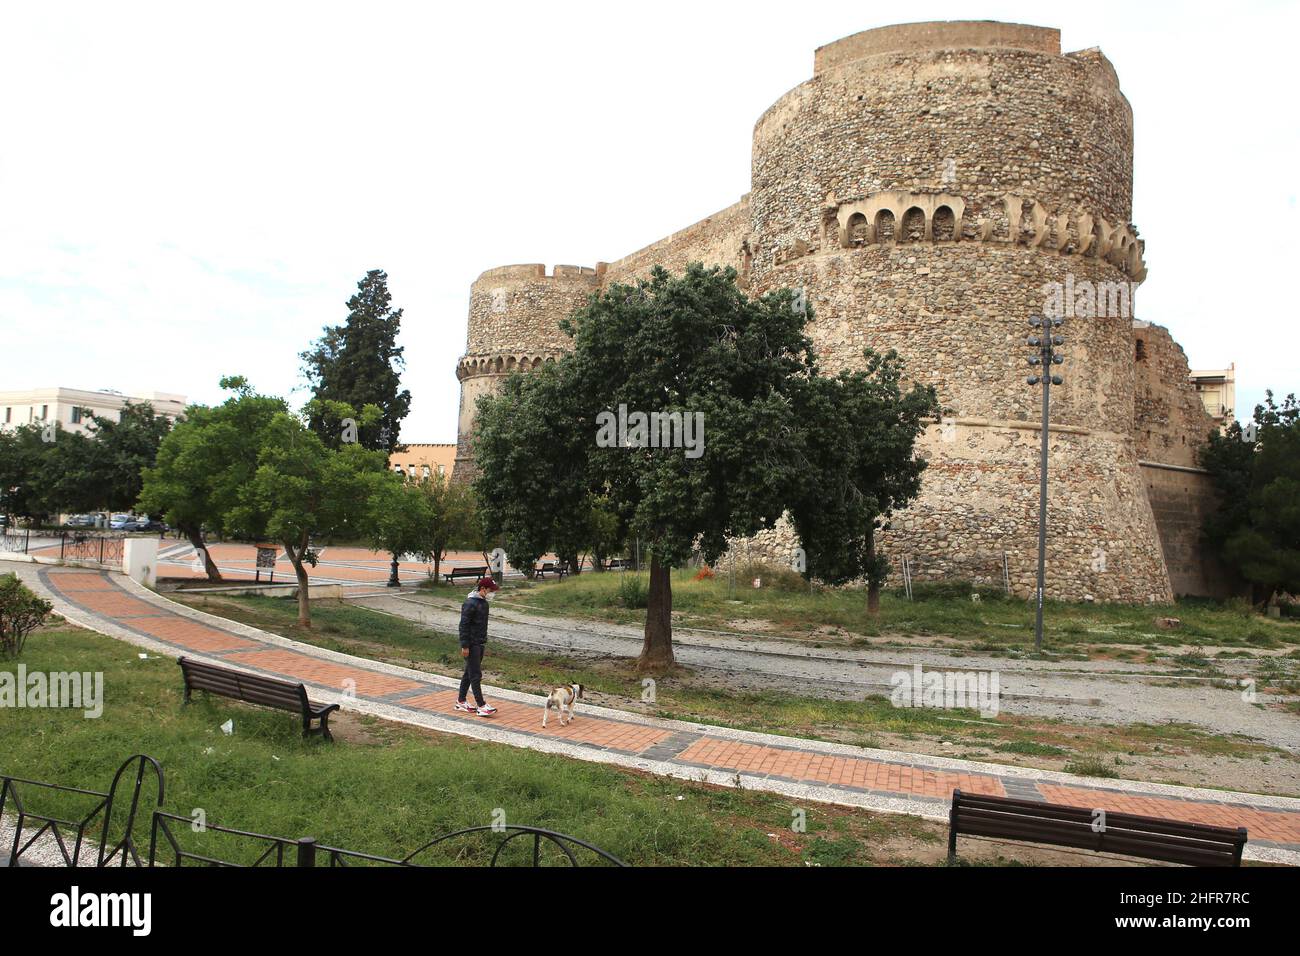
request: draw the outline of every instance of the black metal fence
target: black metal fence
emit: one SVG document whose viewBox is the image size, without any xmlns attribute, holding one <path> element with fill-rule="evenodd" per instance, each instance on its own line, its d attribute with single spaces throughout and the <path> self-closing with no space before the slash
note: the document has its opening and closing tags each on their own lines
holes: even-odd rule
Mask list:
<svg viewBox="0 0 1300 956">
<path fill-rule="evenodd" d="M 433 839 L 402 858 L 392 858 L 323 845 L 311 837 L 292 839 L 219 826 L 164 811 L 164 774 L 161 765 L 151 757 L 137 753 L 120 766 L 107 793 L 5 776 L 0 777 L 0 821 L 8 814 L 13 818 L 13 838 L 9 841 L 7 866 L 16 867 L 38 845 L 55 847 L 63 866 L 181 866 L 332 867 L 377 866 L 420 867 L 430 865 L 431 849 L 459 840 L 454 862 L 459 865 L 486 859 L 487 865 L 580 866 L 584 860 L 597 865 L 627 866 L 612 854 L 572 836 L 529 826 L 480 826 L 456 831 Z M 184 834 L 194 832 L 213 834 L 250 848 L 243 864 L 184 848 Z M 156 779 L 157 796 L 154 808 L 148 812 L 150 837 L 147 853 L 142 854 L 134 835 L 145 813 L 141 803 L 150 769 Z M 31 797 L 53 793 L 63 794 L 65 802 L 82 805 L 61 815 L 31 809 Z M 98 846 L 93 849 L 94 864 L 80 860 L 89 836 L 98 831 Z M 483 844 L 496 839 L 495 846 Z"/>
<path fill-rule="evenodd" d="M 60 532 L 60 559 L 88 562 L 120 568 L 122 562 L 125 537 L 123 533 L 97 533 L 82 531 Z"/>
<path fill-rule="evenodd" d="M 120 859 L 120 866 L 142 866 L 142 860 L 134 836 L 147 771 L 153 769 L 157 787 L 157 805 L 161 805 L 164 797 L 164 780 L 162 768 L 154 758 L 138 753 L 124 762 L 115 775 L 108 791 L 102 792 L 6 776 L 0 777 L 0 821 L 9 813 L 14 819 L 14 832 L 8 852 L 8 866 L 18 866 L 22 856 L 47 835 L 46 845 L 56 847 L 65 867 L 82 866 L 81 855 L 87 834 L 99 829 L 95 866 L 106 867 Z M 28 798 L 51 793 L 70 795 L 60 803 L 68 807 L 62 816 L 30 808 Z M 118 798 L 118 789 L 134 768 L 134 777 L 118 840 L 111 831 L 115 809 L 124 809 Z"/>
<path fill-rule="evenodd" d="M 30 529 L 6 528 L 0 529 L 0 551 L 27 554 L 29 548 L 31 533 Z"/>
</svg>

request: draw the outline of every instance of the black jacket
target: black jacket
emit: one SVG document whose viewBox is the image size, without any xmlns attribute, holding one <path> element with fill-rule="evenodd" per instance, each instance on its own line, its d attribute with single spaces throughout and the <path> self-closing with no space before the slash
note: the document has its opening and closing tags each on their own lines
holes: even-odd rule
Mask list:
<svg viewBox="0 0 1300 956">
<path fill-rule="evenodd" d="M 485 645 L 487 641 L 487 629 L 489 608 L 487 602 L 474 591 L 463 604 L 459 628 L 459 643 L 462 648 Z"/>
</svg>

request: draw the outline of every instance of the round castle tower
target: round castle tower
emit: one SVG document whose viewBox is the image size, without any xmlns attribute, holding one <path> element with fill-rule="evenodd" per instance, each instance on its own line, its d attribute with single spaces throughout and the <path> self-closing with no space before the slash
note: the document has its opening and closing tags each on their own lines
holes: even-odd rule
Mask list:
<svg viewBox="0 0 1300 956">
<path fill-rule="evenodd" d="M 469 443 L 478 397 L 495 389 L 503 377 L 519 369 L 530 370 L 568 350 L 568 340 L 558 322 L 583 304 L 600 287 L 597 269 L 557 264 L 549 276 L 541 263 L 500 267 L 484 271 L 471 286 L 466 354 L 458 362 L 456 373 L 461 384 L 457 452 L 453 473 L 456 481 L 472 481 L 474 470 L 472 451 Z"/>
<path fill-rule="evenodd" d="M 1131 291 L 1144 277 L 1143 246 L 1131 224 L 1133 116 L 1109 61 L 1096 49 L 1061 55 L 1058 30 L 988 21 L 895 25 L 856 34 L 816 50 L 813 77 L 784 95 L 758 120 L 753 135 L 752 192 L 736 205 L 618 262 L 591 268 L 515 266 L 487 271 L 472 286 L 467 354 L 457 370 L 462 386 L 457 479 L 473 475 L 468 442 L 476 397 L 514 367 L 538 364 L 568 346 L 557 322 L 610 279 L 641 273 L 657 262 L 674 269 L 693 259 L 737 267 L 755 294 L 779 287 L 802 287 L 817 316 L 809 331 L 826 372 L 860 365 L 863 348 L 898 350 L 911 377 L 937 387 L 946 415 L 919 443 L 929 463 L 920 499 L 894 519 L 883 545 L 891 555 L 908 555 L 916 577 L 1003 581 L 1004 570 L 1017 593 L 1031 592 L 1036 570 L 1040 387 L 1027 385 L 1029 319 L 1058 303 L 1065 308 L 1063 385 L 1052 388 L 1048 594 L 1130 602 L 1170 598 L 1170 579 L 1134 443 L 1136 372 Z M 784 525 L 749 546 L 784 564 L 798 542 Z"/>
<path fill-rule="evenodd" d="M 1058 30 L 1009 24 L 957 22 L 888 27 L 851 36 L 817 50 L 813 78 L 784 95 L 757 122 L 754 133 L 751 198 L 755 288 L 803 287 L 817 317 L 809 332 L 827 371 L 858 365 L 863 348 L 897 349 L 914 379 L 935 385 L 946 409 L 944 423 L 927 433 L 920 451 L 930 462 L 920 499 L 896 518 L 884 546 L 911 556 L 919 576 L 1001 580 L 1004 551 L 1013 586 L 1030 586 L 1035 571 L 1041 388 L 1026 384 L 1028 320 L 1068 293 L 1115 314 L 1064 318 L 1064 385 L 1052 389 L 1049 525 L 1050 592 L 1131 601 L 1172 596 L 1153 516 L 1144 492 L 1133 438 L 1134 384 L 1131 290 L 1143 277 L 1142 244 L 1131 229 L 1132 114 L 1110 63 L 1096 49 L 1061 56 Z"/>
</svg>

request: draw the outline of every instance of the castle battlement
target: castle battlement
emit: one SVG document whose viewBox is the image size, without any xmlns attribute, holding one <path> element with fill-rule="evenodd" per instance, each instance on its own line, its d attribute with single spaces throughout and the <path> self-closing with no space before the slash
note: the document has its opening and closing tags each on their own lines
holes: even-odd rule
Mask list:
<svg viewBox="0 0 1300 956">
<path fill-rule="evenodd" d="M 501 266 L 486 270 L 475 280 L 475 285 L 500 281 L 507 281 L 579 278 L 593 280 L 598 278 L 598 268 L 573 265 L 555 265 L 549 275 L 545 263 L 536 264 L 517 264 Z"/>
<path fill-rule="evenodd" d="M 1060 55 L 1060 33 L 1059 29 L 991 21 L 942 21 L 894 25 L 867 30 L 819 47 L 814 53 L 814 73 L 818 74 L 852 61 L 878 55 L 947 49 L 1011 48 Z"/>
</svg>

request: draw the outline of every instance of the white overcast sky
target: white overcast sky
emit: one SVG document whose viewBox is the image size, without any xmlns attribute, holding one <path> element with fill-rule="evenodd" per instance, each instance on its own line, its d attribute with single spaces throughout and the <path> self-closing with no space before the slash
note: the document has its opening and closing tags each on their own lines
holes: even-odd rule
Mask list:
<svg viewBox="0 0 1300 956">
<path fill-rule="evenodd" d="M 920 20 L 993 19 L 1060 27 L 1065 51 L 1100 46 L 1115 65 L 1136 117 L 1135 223 L 1146 240 L 1150 275 L 1137 298 L 1137 317 L 1169 326 L 1196 368 L 1238 365 L 1238 407 L 1246 417 L 1265 389 L 1300 391 L 1295 283 L 1300 273 L 1300 117 L 1294 80 L 1300 19 L 1297 3 L 1019 2 L 862 2 L 442 3 L 67 3 L 0 0 L 0 389 L 52 386 L 171 391 L 205 403 L 220 400 L 219 377 L 243 373 L 260 389 L 304 401 L 297 356 L 325 325 L 342 322 L 356 281 L 371 267 L 387 269 L 396 305 L 404 307 L 405 382 L 414 399 L 402 436 L 409 441 L 454 441 L 458 390 L 453 368 L 464 347 L 469 283 L 486 267 L 519 262 L 591 264 L 618 258 L 734 202 L 749 189 L 752 124 L 776 98 L 811 75 L 814 47 L 873 26 Z"/>
</svg>

